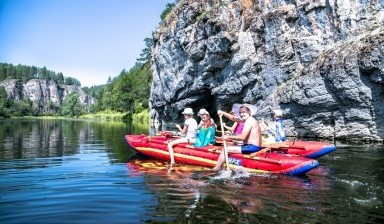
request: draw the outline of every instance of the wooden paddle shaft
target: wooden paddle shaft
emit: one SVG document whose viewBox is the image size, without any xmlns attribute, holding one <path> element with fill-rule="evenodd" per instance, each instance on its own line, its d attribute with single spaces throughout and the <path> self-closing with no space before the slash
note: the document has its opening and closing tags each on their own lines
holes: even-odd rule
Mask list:
<svg viewBox="0 0 384 224">
<path fill-rule="evenodd" d="M 226 145 L 226 140 L 223 139 L 223 146 L 225 157 L 226 164 L 227 170 L 231 169 L 229 167 L 229 162 L 227 150 Z M 223 115 L 219 116 L 220 120 L 222 134 L 222 138 L 224 135 L 224 129 L 222 120 L 222 116 Z"/>
</svg>

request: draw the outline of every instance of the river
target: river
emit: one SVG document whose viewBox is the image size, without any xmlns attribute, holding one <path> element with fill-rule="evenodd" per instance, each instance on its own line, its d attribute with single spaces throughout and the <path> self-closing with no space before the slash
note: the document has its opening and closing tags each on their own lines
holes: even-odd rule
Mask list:
<svg viewBox="0 0 384 224">
<path fill-rule="evenodd" d="M 167 163 L 142 157 L 134 154 L 128 147 L 124 139 L 125 134 L 154 132 L 146 124 L 103 121 L 44 119 L 9 119 L 0 121 L 0 223 L 246 223 L 384 223 L 384 146 L 380 144 L 372 144 L 336 142 L 337 150 L 318 159 L 320 166 L 303 176 L 296 177 L 277 175 L 254 175 L 237 170 L 232 173 L 224 172 L 210 176 L 201 171 L 203 167 L 176 164 L 171 173 L 167 167 Z"/>
</svg>

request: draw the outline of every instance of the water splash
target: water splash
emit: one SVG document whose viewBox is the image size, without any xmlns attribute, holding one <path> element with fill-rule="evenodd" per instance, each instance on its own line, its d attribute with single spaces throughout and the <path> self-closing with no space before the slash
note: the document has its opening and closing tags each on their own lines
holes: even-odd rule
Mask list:
<svg viewBox="0 0 384 224">
<path fill-rule="evenodd" d="M 217 176 L 213 176 L 212 179 L 218 180 L 223 179 L 233 179 L 233 180 L 237 179 L 248 178 L 250 177 L 250 173 L 245 170 L 241 168 L 236 168 L 238 169 L 228 170 L 222 170 L 219 172 Z"/>
<path fill-rule="evenodd" d="M 342 183 L 344 183 L 350 185 L 352 187 L 356 187 L 365 185 L 367 185 L 357 180 L 348 180 L 336 178 L 335 179 L 341 182 Z"/>
<path fill-rule="evenodd" d="M 187 217 L 191 217 L 190 216 L 193 211 L 197 206 L 200 199 L 200 192 L 196 191 L 194 195 L 194 200 L 192 204 L 188 206 L 185 212 L 185 216 Z"/>
</svg>

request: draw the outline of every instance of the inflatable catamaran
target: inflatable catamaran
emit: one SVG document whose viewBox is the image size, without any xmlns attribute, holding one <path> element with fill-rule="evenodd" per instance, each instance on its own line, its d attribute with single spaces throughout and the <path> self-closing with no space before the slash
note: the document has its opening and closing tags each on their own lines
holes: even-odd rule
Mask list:
<svg viewBox="0 0 384 224">
<path fill-rule="evenodd" d="M 270 150 L 265 152 L 254 154 L 229 154 L 229 160 L 230 168 L 241 167 L 249 172 L 258 173 L 296 175 L 302 175 L 318 166 L 318 161 L 313 159 L 335 150 L 335 146 L 326 143 L 314 142 L 295 141 L 296 142 L 272 143 L 264 145 Z M 174 154 L 176 163 L 182 163 L 203 166 L 213 168 L 215 165 L 223 146 L 219 145 L 211 145 L 204 147 L 194 147 L 190 144 L 179 144 L 174 147 Z M 127 135 L 126 134 L 125 139 L 131 149 L 143 155 L 162 160 L 169 161 L 169 156 L 167 144 L 170 140 L 170 136 Z"/>
</svg>

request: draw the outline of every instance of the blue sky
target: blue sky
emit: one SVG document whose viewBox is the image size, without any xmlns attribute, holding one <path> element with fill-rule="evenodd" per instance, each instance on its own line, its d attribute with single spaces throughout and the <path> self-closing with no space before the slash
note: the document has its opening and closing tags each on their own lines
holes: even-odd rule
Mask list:
<svg viewBox="0 0 384 224">
<path fill-rule="evenodd" d="M 114 79 L 123 69 L 129 70 L 135 63 L 145 45 L 144 39 L 151 36 L 152 32 L 159 26 L 160 16 L 166 7 L 166 3 L 174 3 L 174 0 L 0 0 L 0 62 L 35 66 L 40 67 L 46 66 L 49 70 L 62 73 L 66 76 L 70 76 L 79 80 L 85 86 L 105 84 L 109 76 Z"/>
</svg>

